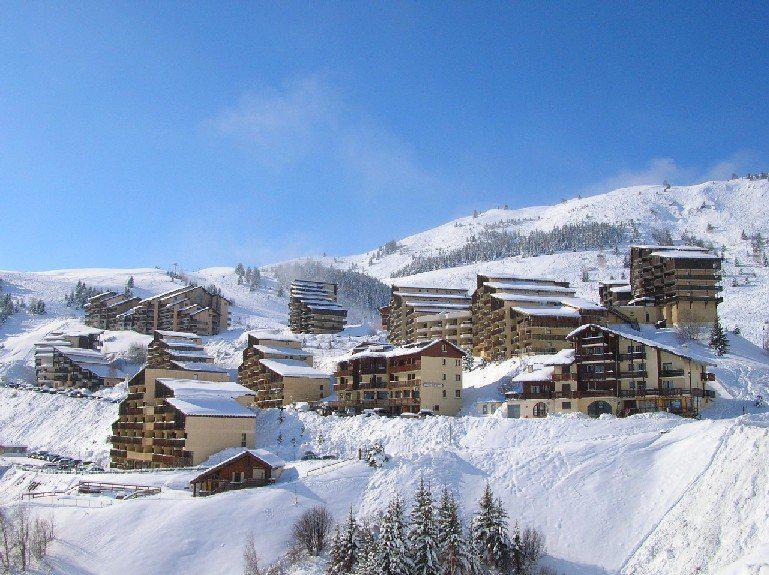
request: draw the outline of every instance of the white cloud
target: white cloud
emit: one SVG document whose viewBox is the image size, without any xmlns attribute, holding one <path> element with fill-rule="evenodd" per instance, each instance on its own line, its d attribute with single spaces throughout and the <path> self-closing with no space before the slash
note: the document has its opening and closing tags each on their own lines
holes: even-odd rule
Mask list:
<svg viewBox="0 0 769 575">
<path fill-rule="evenodd" d="M 706 167 L 681 166 L 674 159 L 666 157 L 654 158 L 648 162 L 646 166 L 637 170 L 624 170 L 601 181 L 590 185 L 585 188 L 585 194 L 597 194 L 624 187 L 659 184 L 666 180 L 675 185 L 682 185 L 698 183 L 703 181 L 728 179 L 734 173 L 742 173 L 752 160 L 752 154 L 745 151 L 740 151 L 724 159 L 716 161 Z"/>
<path fill-rule="evenodd" d="M 209 123 L 217 134 L 238 139 L 251 150 L 255 159 L 264 165 L 278 170 L 291 167 L 309 158 L 321 156 L 328 159 L 345 174 L 356 191 L 372 195 L 405 191 L 437 189 L 436 179 L 419 166 L 412 149 L 403 141 L 373 120 L 365 117 L 344 101 L 342 95 L 319 76 L 307 76 L 287 83 L 279 90 L 272 90 L 244 95 L 236 105 L 220 112 Z"/>
</svg>

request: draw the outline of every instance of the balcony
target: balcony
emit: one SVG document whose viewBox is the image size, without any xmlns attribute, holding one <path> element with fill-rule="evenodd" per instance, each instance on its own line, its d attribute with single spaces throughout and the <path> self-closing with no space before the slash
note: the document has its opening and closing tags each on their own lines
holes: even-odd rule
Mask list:
<svg viewBox="0 0 769 575">
<path fill-rule="evenodd" d="M 620 371 L 617 376 L 621 379 L 633 379 L 638 378 L 645 379 L 647 376 L 647 371 Z"/>
<path fill-rule="evenodd" d="M 660 377 L 684 377 L 684 369 L 663 368 L 660 372 Z"/>
</svg>

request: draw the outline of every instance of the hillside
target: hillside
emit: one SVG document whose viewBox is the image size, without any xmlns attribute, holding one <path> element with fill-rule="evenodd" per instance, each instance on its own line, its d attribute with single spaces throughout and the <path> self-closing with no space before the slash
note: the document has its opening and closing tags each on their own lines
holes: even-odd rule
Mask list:
<svg viewBox="0 0 769 575">
<path fill-rule="evenodd" d="M 461 493 L 465 519 L 487 481 L 502 498 L 512 518 L 540 528 L 546 536 L 550 564 L 566 575 L 742 574 L 769 568 L 769 507 L 765 502 L 769 476 L 766 453 L 769 410 L 752 405 L 757 394 L 769 398 L 769 356 L 760 348 L 766 318 L 761 311 L 769 296 L 769 269 L 755 255 L 750 237 L 759 232 L 769 236 L 769 182 L 737 180 L 680 187 L 643 186 L 542 207 L 488 210 L 397 241 L 387 249 L 348 257 L 319 258 L 325 265 L 361 270 L 387 282 L 406 265 L 465 247 L 488 232 L 518 234 L 552 231 L 568 222 L 599 222 L 626 228 L 640 242 L 668 229 L 675 241 L 687 234 L 726 249 L 721 315 L 726 328 L 741 327 L 741 335 L 730 333 L 731 353 L 719 358 L 699 342 L 686 343 L 698 354 L 716 362 L 717 400 L 697 422 L 663 414 L 592 420 L 577 416 L 524 420 L 474 417 L 474 401 L 498 397 L 499 381 L 526 368 L 517 358 L 466 372 L 462 417 L 419 420 L 323 417 L 289 411 L 281 422 L 272 410 L 259 413 L 257 442 L 291 462 L 281 482 L 272 487 L 193 500 L 184 488 L 193 471 L 101 474 L 99 479 L 161 485 L 164 493 L 151 499 L 130 501 L 70 496 L 35 501 L 34 508 L 55 517 L 62 537 L 53 548 L 52 572 L 59 574 L 125 573 L 239 573 L 243 539 L 250 530 L 258 531 L 257 546 L 265 564 L 275 560 L 283 550 L 294 518 L 308 507 L 322 502 L 340 520 L 353 504 L 363 517 L 375 517 L 395 491 L 408 498 L 420 476 Z M 33 379 L 33 344 L 53 329 L 82 325 L 82 312 L 65 306 L 64 298 L 77 281 L 118 292 L 133 275 L 137 296 L 153 295 L 183 285 L 159 268 L 83 269 L 37 272 L 0 271 L 4 291 L 16 298 L 41 298 L 47 305 L 46 315 L 16 312 L 0 327 L 0 375 L 12 379 Z M 109 450 L 107 439 L 118 408 L 114 403 L 0 388 L 0 444 L 20 443 L 106 464 Z M 473 287 L 478 272 L 500 272 L 561 278 L 572 282 L 581 296 L 596 300 L 598 281 L 623 278 L 625 243 L 620 246 L 505 257 L 399 277 L 398 282 Z M 223 334 L 203 338 L 206 349 L 221 366 L 236 369 L 250 329 L 286 330 L 287 300 L 266 265 L 258 290 L 238 285 L 233 267 L 214 267 L 185 273 L 196 284 L 215 284 L 233 303 L 231 328 Z M 0 505 L 13 505 L 33 481 L 39 490 L 68 488 L 82 477 L 22 469 L 10 459 L 0 459 Z M 341 334 L 302 338 L 321 368 L 329 369 L 358 342 L 385 336 L 365 325 L 351 326 Z M 106 331 L 104 351 L 112 357 L 121 358 L 133 343 L 146 343 L 150 337 L 129 332 Z M 352 461 L 360 447 L 380 441 L 392 460 L 380 470 Z M 343 461 L 326 469 L 316 462 L 295 461 L 304 449 L 337 454 Z M 318 575 L 319 567 L 310 565 L 288 575 Z"/>
</svg>

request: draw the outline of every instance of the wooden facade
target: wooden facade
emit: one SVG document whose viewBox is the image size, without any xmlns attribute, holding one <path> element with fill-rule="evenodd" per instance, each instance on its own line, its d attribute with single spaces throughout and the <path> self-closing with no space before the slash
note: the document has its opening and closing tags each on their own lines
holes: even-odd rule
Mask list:
<svg viewBox="0 0 769 575">
<path fill-rule="evenodd" d="M 280 464 L 276 465 L 274 461 L 267 461 L 252 451 L 244 451 L 237 455 L 228 459 L 217 465 L 208 469 L 190 481 L 193 491 L 193 496 L 206 496 L 231 490 L 263 486 L 274 482 L 279 476 L 283 468 Z"/>
</svg>

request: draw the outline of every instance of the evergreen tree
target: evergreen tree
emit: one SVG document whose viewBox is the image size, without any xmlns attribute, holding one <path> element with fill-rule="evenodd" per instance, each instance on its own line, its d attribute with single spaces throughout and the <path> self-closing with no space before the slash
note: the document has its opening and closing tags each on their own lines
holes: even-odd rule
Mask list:
<svg viewBox="0 0 769 575">
<path fill-rule="evenodd" d="M 489 485 L 487 483 L 479 504 L 479 509 L 473 519 L 472 529 L 474 544 L 481 554 L 481 561 L 488 567 L 500 572 L 506 571 L 510 563 L 511 547 L 508 530 L 507 516 L 500 501 L 495 500 Z"/>
<path fill-rule="evenodd" d="M 461 522 L 458 515 L 458 507 L 455 497 L 444 487 L 437 512 L 437 530 L 438 556 L 442 575 L 468 575 L 473 572 L 471 565 L 470 551 L 464 538 Z"/>
<path fill-rule="evenodd" d="M 340 548 L 340 573 L 351 573 L 356 565 L 358 557 L 358 526 L 353 514 L 352 506 L 348 516 L 348 520 L 341 537 Z"/>
<path fill-rule="evenodd" d="M 243 282 L 243 278 L 245 274 L 245 269 L 242 263 L 238 263 L 236 267 L 235 268 L 235 273 L 237 277 L 237 284 L 242 286 Z"/>
<path fill-rule="evenodd" d="M 397 496 L 390 503 L 380 525 L 378 568 L 377 575 L 408 575 L 411 571 L 411 562 L 406 550 L 406 529 L 401 501 Z"/>
<path fill-rule="evenodd" d="M 332 540 L 329 552 L 329 564 L 327 570 L 328 575 L 341 575 L 343 572 L 341 567 L 342 565 L 342 537 L 340 527 L 337 525 L 334 536 Z"/>
<path fill-rule="evenodd" d="M 729 341 L 721 325 L 718 317 L 716 315 L 711 332 L 709 343 L 710 347 L 713 348 L 718 356 L 722 356 L 729 351 Z"/>
<path fill-rule="evenodd" d="M 520 529 L 516 522 L 514 529 L 514 533 L 511 548 L 510 567 L 512 575 L 526 575 L 525 570 L 525 560 L 523 550 L 523 546 Z"/>
<path fill-rule="evenodd" d="M 353 571 L 354 575 L 378 575 L 378 543 L 369 527 L 365 524 L 360 530 L 360 535 L 358 541 L 358 556 L 357 563 Z"/>
<path fill-rule="evenodd" d="M 411 516 L 411 528 L 409 534 L 409 554 L 412 564 L 411 575 L 437 575 L 440 571 L 437 553 L 437 540 L 436 527 L 433 512 L 433 504 L 432 495 L 423 478 L 421 478 L 415 497 L 415 501 Z"/>
</svg>

